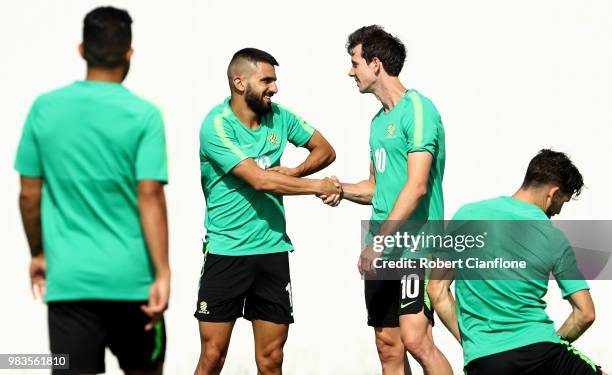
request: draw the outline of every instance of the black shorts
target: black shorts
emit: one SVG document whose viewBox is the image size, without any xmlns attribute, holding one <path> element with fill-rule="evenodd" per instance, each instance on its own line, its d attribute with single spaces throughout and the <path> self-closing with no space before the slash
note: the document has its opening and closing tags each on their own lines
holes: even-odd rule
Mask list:
<svg viewBox="0 0 612 375">
<path fill-rule="evenodd" d="M 147 302 L 123 301 L 97 301 L 48 302 L 48 318 L 51 354 L 69 354 L 69 370 L 53 370 L 53 374 L 92 373 L 105 373 L 104 355 L 107 346 L 117 358 L 120 366 L 124 371 L 151 371 L 162 365 L 165 356 L 166 338 L 163 319 L 156 324 L 152 330 L 145 332 L 144 327 L 151 320 L 141 309 L 141 305 Z"/>
<path fill-rule="evenodd" d="M 567 375 L 594 375 L 602 373 L 601 368 L 577 351 L 569 342 L 562 340 L 561 343 L 542 342 L 499 353 L 494 354 L 472 360 L 465 368 L 465 374 L 470 375 L 492 374 L 497 375 L 515 375 L 526 374 L 539 375 L 544 374 Z"/>
<path fill-rule="evenodd" d="M 364 288 L 366 307 L 368 315 L 367 324 L 373 327 L 399 327 L 399 316 L 409 314 L 417 314 L 423 311 L 433 327 L 434 323 L 434 315 L 426 291 L 427 282 L 425 276 L 425 272 L 417 269 L 414 273 L 402 276 L 400 280 L 365 280 Z"/>
<path fill-rule="evenodd" d="M 288 255 L 287 251 L 278 253 L 241 256 L 228 256 L 205 253 L 198 295 L 198 299 L 194 315 L 199 321 L 218 322 L 230 322 L 242 316 L 249 320 L 262 320 L 282 324 L 289 324 L 294 322 L 292 304 L 292 296 Z"/>
</svg>

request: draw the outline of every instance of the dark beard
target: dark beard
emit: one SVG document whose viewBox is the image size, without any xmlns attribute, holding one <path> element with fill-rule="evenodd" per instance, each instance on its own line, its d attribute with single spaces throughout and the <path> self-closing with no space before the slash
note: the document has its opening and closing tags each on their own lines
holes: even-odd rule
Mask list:
<svg viewBox="0 0 612 375">
<path fill-rule="evenodd" d="M 245 101 L 248 107 L 254 112 L 259 115 L 263 115 L 271 111 L 271 104 L 267 104 L 263 99 L 261 94 L 252 91 L 248 86 L 245 93 Z"/>
</svg>

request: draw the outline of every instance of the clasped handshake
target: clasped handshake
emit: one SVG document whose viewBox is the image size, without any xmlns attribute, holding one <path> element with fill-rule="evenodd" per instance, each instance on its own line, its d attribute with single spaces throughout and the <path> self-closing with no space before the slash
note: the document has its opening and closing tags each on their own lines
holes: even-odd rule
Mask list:
<svg viewBox="0 0 612 375">
<path fill-rule="evenodd" d="M 333 207 L 338 206 L 344 195 L 342 185 L 336 176 L 332 176 L 317 180 L 310 180 L 316 183 L 316 191 L 315 195 L 322 200 L 323 203 Z M 295 168 L 280 166 L 269 168 L 266 170 L 280 173 L 287 176 L 299 178 L 303 176 L 303 172 L 299 167 Z"/>
<path fill-rule="evenodd" d="M 323 194 L 317 195 L 324 203 L 332 207 L 338 206 L 343 197 L 344 192 L 343 191 L 342 186 L 339 180 L 336 176 L 332 176 L 322 179 L 322 190 Z"/>
</svg>

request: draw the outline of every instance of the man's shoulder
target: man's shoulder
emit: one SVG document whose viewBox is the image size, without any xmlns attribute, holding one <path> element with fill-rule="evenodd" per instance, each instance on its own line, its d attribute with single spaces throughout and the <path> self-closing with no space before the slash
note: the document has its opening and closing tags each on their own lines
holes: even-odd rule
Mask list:
<svg viewBox="0 0 612 375">
<path fill-rule="evenodd" d="M 202 122 L 201 127 L 201 132 L 209 131 L 213 131 L 220 126 L 228 125 L 230 112 L 225 104 L 226 103 L 221 103 L 211 108 L 205 116 Z"/>
<path fill-rule="evenodd" d="M 453 217 L 453 220 L 480 220 L 495 219 L 491 216 L 496 212 L 500 211 L 501 197 L 496 197 L 487 199 L 468 203 L 461 206 L 457 211 Z"/>
<path fill-rule="evenodd" d="M 432 100 L 427 96 L 423 94 L 419 91 L 415 89 L 409 89 L 406 96 L 408 100 L 414 104 L 415 102 L 420 104 L 421 106 L 426 107 L 430 107 L 434 109 L 435 109 L 435 106 Z"/>
<path fill-rule="evenodd" d="M 75 83 L 71 83 L 42 93 L 35 98 L 34 102 L 34 106 L 39 106 L 52 105 L 56 104 L 58 100 L 69 98 L 75 94 Z"/>
</svg>

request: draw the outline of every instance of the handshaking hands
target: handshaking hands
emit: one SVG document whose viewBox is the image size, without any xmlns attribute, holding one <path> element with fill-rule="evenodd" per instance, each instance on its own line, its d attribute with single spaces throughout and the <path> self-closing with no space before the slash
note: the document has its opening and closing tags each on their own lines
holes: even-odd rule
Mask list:
<svg viewBox="0 0 612 375">
<path fill-rule="evenodd" d="M 318 196 L 322 201 L 325 204 L 329 205 L 330 207 L 334 207 L 338 206 L 343 197 L 343 193 L 342 186 L 339 180 L 336 176 L 331 176 L 322 180 L 322 194 L 318 195 Z"/>
</svg>

